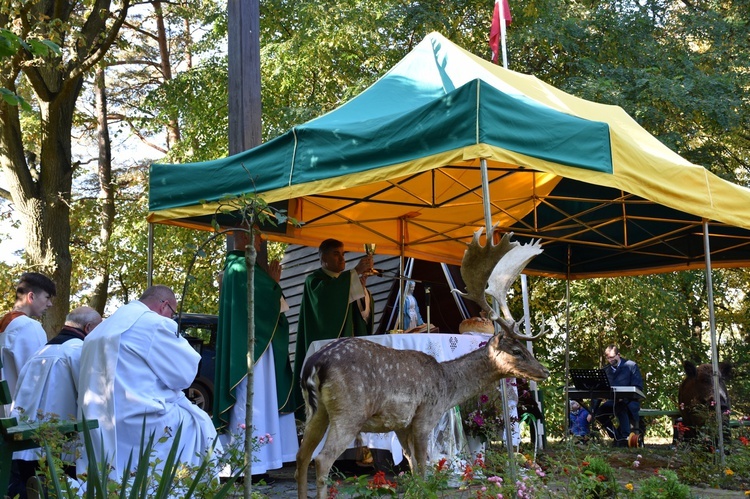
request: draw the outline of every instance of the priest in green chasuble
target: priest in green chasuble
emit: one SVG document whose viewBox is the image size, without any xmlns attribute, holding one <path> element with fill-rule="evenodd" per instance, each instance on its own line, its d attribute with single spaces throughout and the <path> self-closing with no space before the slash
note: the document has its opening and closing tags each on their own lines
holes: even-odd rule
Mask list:
<svg viewBox="0 0 750 499">
<path fill-rule="evenodd" d="M 333 239 L 327 239 L 320 244 L 319 253 L 321 267 L 307 277 L 304 286 L 299 318 L 295 353 L 294 388 L 295 399 L 298 405 L 296 411 L 298 419 L 305 420 L 304 405 L 299 383 L 303 363 L 310 344 L 315 341 L 350 336 L 363 336 L 373 333 L 373 300 L 366 288 L 364 273 L 373 267 L 372 255 L 367 255 L 360 259 L 355 268 L 345 272 L 346 262 L 343 242 Z"/>
</svg>

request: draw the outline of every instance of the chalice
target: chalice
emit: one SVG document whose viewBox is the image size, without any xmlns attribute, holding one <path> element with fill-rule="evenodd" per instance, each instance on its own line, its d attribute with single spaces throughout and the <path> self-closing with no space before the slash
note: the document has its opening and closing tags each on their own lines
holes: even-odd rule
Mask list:
<svg viewBox="0 0 750 499">
<path fill-rule="evenodd" d="M 372 256 L 375 254 L 376 244 L 374 243 L 365 243 L 364 246 L 364 250 L 367 255 Z M 376 274 L 377 272 L 372 268 L 368 270 L 362 275 L 368 276 L 371 276 Z"/>
</svg>

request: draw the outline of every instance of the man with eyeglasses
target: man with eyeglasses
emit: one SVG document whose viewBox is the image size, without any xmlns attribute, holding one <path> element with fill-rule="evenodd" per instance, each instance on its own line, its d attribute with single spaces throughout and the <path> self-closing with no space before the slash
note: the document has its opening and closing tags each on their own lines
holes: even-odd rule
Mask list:
<svg viewBox="0 0 750 499">
<path fill-rule="evenodd" d="M 133 455 L 130 472 L 138 466 L 141 440 L 147 441 L 150 434 L 154 434 L 154 453 L 147 457 L 152 462 L 159 458 L 161 467 L 167 459 L 177 430 L 183 427 L 179 442 L 180 462 L 192 466 L 199 465 L 216 440 L 216 432 L 208 415 L 188 400 L 183 391 L 190 386 L 197 373 L 200 356 L 177 331 L 177 324 L 172 318 L 177 303 L 174 293 L 169 287 L 158 285 L 148 288 L 139 298 L 121 307 L 85 338 L 81 353 L 78 402 L 80 411 L 87 419 L 98 419 L 99 429 L 91 432 L 98 463 L 102 463 L 104 456 L 99 455 L 103 446 L 108 462 L 113 468 L 110 477 L 122 477 L 131 451 Z M 85 459 L 78 463 L 78 472 L 85 472 Z"/>
<path fill-rule="evenodd" d="M 592 412 L 608 434 L 613 437 L 615 446 L 627 448 L 632 429 L 638 427 L 638 422 L 640 406 L 640 401 L 635 398 L 617 398 L 603 401 L 599 399 L 592 401 Z M 611 386 L 634 386 L 643 392 L 643 379 L 639 368 L 635 362 L 621 357 L 619 349 L 615 344 L 610 344 L 605 348 L 604 353 L 607 363 L 603 368 Z M 619 426 L 615 429 L 612 418 L 613 413 L 619 422 Z M 593 416 L 589 415 L 587 420 L 591 421 Z"/>
</svg>

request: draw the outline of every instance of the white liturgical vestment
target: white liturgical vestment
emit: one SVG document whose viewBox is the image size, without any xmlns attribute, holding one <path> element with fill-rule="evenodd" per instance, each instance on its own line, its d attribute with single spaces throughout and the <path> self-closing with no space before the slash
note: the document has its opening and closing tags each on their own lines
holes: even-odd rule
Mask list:
<svg viewBox="0 0 750 499">
<path fill-rule="evenodd" d="M 198 465 L 215 440 L 216 432 L 209 416 L 189 401 L 182 390 L 190 386 L 197 372 L 200 356 L 177 332 L 177 325 L 173 320 L 161 316 L 139 301 L 133 301 L 118 310 L 90 333 L 84 341 L 81 356 L 79 386 L 79 409 L 86 418 L 98 420 L 99 429 L 92 432 L 94 448 L 100 463 L 103 456 L 98 456 L 103 442 L 108 461 L 115 469 L 115 476 L 121 475 L 132 450 L 134 468 L 137 464 L 143 426 L 145 421 L 146 441 L 153 432 L 155 455 L 150 456 L 152 463 L 156 457 L 165 461 L 174 442 L 173 437 L 182 424 L 180 443 L 181 462 L 190 465 Z M 166 436 L 171 437 L 162 442 L 157 441 Z"/>
<path fill-rule="evenodd" d="M 18 384 L 12 408 L 11 415 L 19 419 L 23 417 L 33 421 L 38 420 L 40 414 L 45 420 L 55 415 L 63 421 L 77 418 L 77 390 L 80 354 L 83 341 L 75 338 L 60 344 L 46 345 L 33 356 L 23 367 L 18 378 Z M 14 453 L 14 459 L 21 459 L 29 461 L 37 460 L 41 454 L 40 449 L 31 449 Z"/>
<path fill-rule="evenodd" d="M 17 381 L 21 370 L 35 352 L 47 343 L 46 333 L 38 321 L 23 315 L 15 318 L 9 323 L 4 332 L 0 333 L 0 360 L 2 360 L 1 377 L 7 381 L 11 395 L 15 394 L 17 387 Z M 0 406 L 0 416 L 8 415 L 10 411 L 10 405 Z"/>
</svg>

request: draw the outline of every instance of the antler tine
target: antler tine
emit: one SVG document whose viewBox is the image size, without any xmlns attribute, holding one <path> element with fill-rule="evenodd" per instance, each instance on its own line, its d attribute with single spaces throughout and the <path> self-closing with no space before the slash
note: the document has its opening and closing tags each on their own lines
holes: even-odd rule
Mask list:
<svg viewBox="0 0 750 499">
<path fill-rule="evenodd" d="M 543 251 L 541 247 L 541 240 L 536 240 L 526 244 L 521 244 L 517 242 L 504 254 L 502 258 L 495 266 L 487 281 L 487 288 L 486 292 L 492 296 L 497 301 L 505 319 L 509 321 L 514 321 L 507 304 L 507 294 L 514 281 L 532 259 Z M 511 233 L 505 235 L 503 239 L 512 235 Z"/>
<path fill-rule="evenodd" d="M 543 317 L 542 320 L 542 328 L 541 332 L 536 335 L 524 335 L 519 332 L 520 326 L 524 319 L 523 318 L 517 322 L 513 322 L 513 327 L 508 332 L 509 336 L 519 340 L 533 341 L 541 337 L 546 334 L 546 323 Z"/>
</svg>

